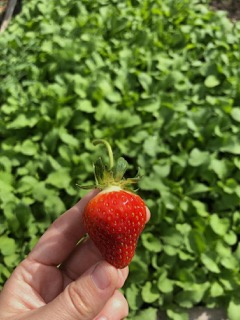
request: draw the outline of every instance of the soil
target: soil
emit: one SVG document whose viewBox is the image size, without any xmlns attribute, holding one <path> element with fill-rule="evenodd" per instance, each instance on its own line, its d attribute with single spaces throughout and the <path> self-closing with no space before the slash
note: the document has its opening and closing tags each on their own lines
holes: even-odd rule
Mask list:
<svg viewBox="0 0 240 320">
<path fill-rule="evenodd" d="M 240 20 L 240 0 L 214 0 L 212 1 L 211 2 L 211 7 L 215 9 L 216 10 L 222 10 L 227 11 L 229 18 L 233 20 Z"/>
</svg>

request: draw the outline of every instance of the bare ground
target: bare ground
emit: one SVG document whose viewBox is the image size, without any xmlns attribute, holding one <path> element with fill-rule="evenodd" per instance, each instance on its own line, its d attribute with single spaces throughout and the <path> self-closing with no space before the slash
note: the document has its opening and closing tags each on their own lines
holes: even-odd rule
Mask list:
<svg viewBox="0 0 240 320">
<path fill-rule="evenodd" d="M 228 12 L 228 15 L 230 19 L 235 20 L 240 20 L 240 0 L 215 0 L 211 1 L 211 7 L 215 9 L 216 10 L 223 10 Z"/>
</svg>

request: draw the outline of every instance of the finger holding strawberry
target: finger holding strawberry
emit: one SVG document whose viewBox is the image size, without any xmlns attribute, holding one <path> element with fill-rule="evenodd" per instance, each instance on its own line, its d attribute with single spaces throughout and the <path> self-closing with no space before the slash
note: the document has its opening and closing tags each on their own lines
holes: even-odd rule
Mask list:
<svg viewBox="0 0 240 320">
<path fill-rule="evenodd" d="M 134 255 L 139 237 L 144 228 L 146 222 L 149 218 L 149 213 L 143 200 L 131 190 L 131 185 L 139 181 L 139 177 L 125 179 L 124 176 L 128 165 L 126 160 L 120 157 L 115 164 L 111 147 L 107 141 L 99 139 L 93 142 L 95 145 L 100 144 L 104 144 L 108 150 L 109 160 L 109 166 L 105 165 L 101 158 L 94 164 L 95 187 L 101 190 L 86 206 L 83 215 L 83 224 L 89 236 L 101 253 L 105 260 L 117 268 L 121 269 L 129 265 Z"/>
</svg>

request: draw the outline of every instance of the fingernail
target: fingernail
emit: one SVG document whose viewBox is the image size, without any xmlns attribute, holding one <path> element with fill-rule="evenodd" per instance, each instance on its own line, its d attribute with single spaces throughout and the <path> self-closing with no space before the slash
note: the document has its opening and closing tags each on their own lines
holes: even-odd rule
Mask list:
<svg viewBox="0 0 240 320">
<path fill-rule="evenodd" d="M 92 276 L 92 278 L 94 282 L 97 287 L 98 288 L 102 290 L 106 289 L 109 285 L 110 285 L 111 281 L 109 277 L 108 273 L 106 269 L 102 263 L 99 263 L 95 268 L 93 271 Z"/>
<path fill-rule="evenodd" d="M 108 320 L 108 318 L 104 316 L 100 316 L 100 317 L 95 320 Z"/>
</svg>

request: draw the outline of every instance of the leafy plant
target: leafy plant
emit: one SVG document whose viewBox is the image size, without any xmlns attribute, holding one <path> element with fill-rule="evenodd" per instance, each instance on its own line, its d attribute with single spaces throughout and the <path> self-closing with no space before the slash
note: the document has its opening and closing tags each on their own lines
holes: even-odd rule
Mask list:
<svg viewBox="0 0 240 320">
<path fill-rule="evenodd" d="M 33 0 L 24 3 L 24 9 L 0 38 L 0 105 L 0 209 L 0 281 L 2 285 L 16 264 L 26 255 L 48 225 L 82 196 L 83 192 L 74 187 L 76 183 L 92 183 L 92 155 L 100 156 L 90 142 L 93 138 L 106 139 L 116 146 L 116 152 L 124 156 L 130 164 L 129 176 L 134 176 L 133 167 L 140 166 L 143 177 L 140 184 L 140 194 L 146 201 L 153 215 L 142 236 L 135 257 L 130 267 L 130 275 L 124 289 L 130 306 L 130 319 L 156 318 L 158 309 L 165 310 L 169 319 L 180 320 L 187 319 L 186 310 L 196 305 L 205 305 L 209 307 L 225 306 L 230 320 L 238 319 L 239 311 L 240 262 L 239 229 L 240 213 L 239 208 L 240 192 L 239 185 L 240 123 L 239 50 L 240 22 L 230 22 L 224 13 L 209 11 L 206 1 L 147 0 L 115 1 L 104 0 L 60 1 Z"/>
</svg>

